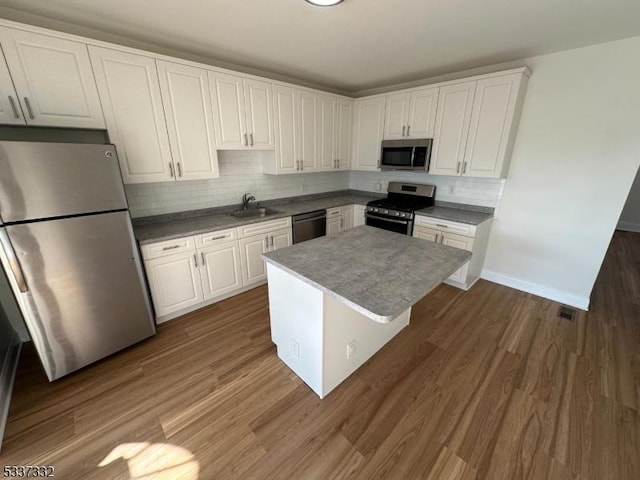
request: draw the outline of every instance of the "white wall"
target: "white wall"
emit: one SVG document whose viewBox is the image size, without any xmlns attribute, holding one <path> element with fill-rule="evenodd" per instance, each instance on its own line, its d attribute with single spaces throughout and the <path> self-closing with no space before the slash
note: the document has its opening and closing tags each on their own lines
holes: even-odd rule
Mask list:
<svg viewBox="0 0 640 480">
<path fill-rule="evenodd" d="M 526 59 L 522 62 L 532 70 L 509 176 L 505 186 L 498 219 L 494 222 L 483 277 L 586 309 L 591 291 L 640 161 L 640 37 Z"/>
<path fill-rule="evenodd" d="M 640 170 L 636 175 L 636 176 L 618 223 L 618 229 L 636 232 L 640 232 Z"/>
</svg>

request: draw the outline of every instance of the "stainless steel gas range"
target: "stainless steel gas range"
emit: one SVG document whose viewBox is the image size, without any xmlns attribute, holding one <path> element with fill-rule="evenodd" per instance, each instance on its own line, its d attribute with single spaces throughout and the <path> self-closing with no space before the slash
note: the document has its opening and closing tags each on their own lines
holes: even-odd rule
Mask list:
<svg viewBox="0 0 640 480">
<path fill-rule="evenodd" d="M 372 226 L 407 235 L 412 235 L 415 211 L 434 205 L 436 186 L 432 185 L 394 182 L 389 182 L 387 191 L 389 195 L 383 199 L 374 200 L 368 203 L 365 212 L 366 224 Z"/>
</svg>

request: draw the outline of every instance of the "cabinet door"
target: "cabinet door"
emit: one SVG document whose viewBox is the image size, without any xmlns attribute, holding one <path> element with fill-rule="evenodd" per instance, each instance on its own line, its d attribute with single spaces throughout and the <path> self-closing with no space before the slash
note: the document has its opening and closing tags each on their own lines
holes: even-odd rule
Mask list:
<svg viewBox="0 0 640 480">
<path fill-rule="evenodd" d="M 292 245 L 292 231 L 289 227 L 289 229 L 283 229 L 273 232 L 269 234 L 270 240 L 269 239 L 270 248 L 269 246 L 270 251 L 278 250 L 279 249 L 288 247 Z"/>
<path fill-rule="evenodd" d="M 441 234 L 441 243 L 448 246 L 465 250 L 472 251 L 474 240 L 475 239 L 445 232 Z M 462 283 L 466 283 L 469 262 L 468 262 L 448 278 L 450 280 Z"/>
<path fill-rule="evenodd" d="M 386 96 L 384 139 L 401 139 L 406 138 L 409 113 L 409 95 L 406 91 Z"/>
<path fill-rule="evenodd" d="M 204 300 L 208 300 L 213 299 L 234 291 L 242 287 L 242 272 L 239 246 L 237 241 L 207 247 L 199 251 L 201 265 L 200 270 Z"/>
<path fill-rule="evenodd" d="M 346 230 L 350 229 L 354 227 L 354 208 L 351 204 L 350 206 L 346 206 L 341 208 L 343 220 L 342 225 L 342 230 Z"/>
<path fill-rule="evenodd" d="M 313 171 L 317 169 L 317 137 L 318 133 L 317 122 L 317 99 L 315 94 L 307 91 L 299 91 L 297 95 L 298 103 L 298 122 L 299 127 L 298 131 L 299 135 L 299 158 L 302 171 Z"/>
<path fill-rule="evenodd" d="M 272 93 L 271 84 L 255 80 L 244 79 L 244 91 L 246 110 L 247 133 L 249 137 L 249 146 L 255 149 L 270 150 L 274 149 L 272 114 Z"/>
<path fill-rule="evenodd" d="M 354 125 L 353 170 L 379 170 L 379 166 L 384 123 L 385 101 L 384 96 L 360 101 L 356 100 L 354 106 L 355 110 Z"/>
<path fill-rule="evenodd" d="M 343 223 L 343 218 L 340 214 L 340 216 L 334 216 L 336 217 L 327 218 L 326 229 L 326 235 L 332 235 L 341 232 Z"/>
<path fill-rule="evenodd" d="M 350 164 L 352 137 L 353 115 L 353 102 L 345 99 L 338 99 L 337 106 L 336 135 L 335 133 L 336 143 L 336 152 L 337 168 L 343 170 L 348 169 Z"/>
<path fill-rule="evenodd" d="M 502 168 L 506 155 L 517 102 L 519 84 L 522 77 L 521 73 L 478 80 L 474 99 L 469 132 L 464 159 L 463 170 L 463 175 L 478 177 L 492 177 L 499 178 L 502 174 Z"/>
<path fill-rule="evenodd" d="M 155 60 L 149 57 L 125 53 L 120 51 L 90 46 L 89 48 L 110 138 L 117 146 L 124 183 L 160 182 L 173 180 L 173 165 Z"/>
<path fill-rule="evenodd" d="M 194 251 L 152 259 L 145 262 L 145 269 L 147 274 L 153 302 L 157 316 L 163 316 L 197 304 L 203 302 L 203 295 L 197 257 Z"/>
<path fill-rule="evenodd" d="M 418 238 L 434 242 L 438 242 L 438 236 L 442 233 L 437 230 L 424 227 L 419 227 L 415 226 L 412 236 Z"/>
<path fill-rule="evenodd" d="M 17 94 L 15 90 L 8 68 L 4 60 L 4 57 L 0 55 L 0 123 L 5 124 L 10 124 L 25 125 L 26 123 L 25 119 L 22 113 Z"/>
<path fill-rule="evenodd" d="M 423 89 L 413 90 L 410 95 L 409 117 L 407 131 L 407 136 L 413 138 L 433 138 L 435 125 L 439 88 L 425 88 Z"/>
<path fill-rule="evenodd" d="M 214 114 L 214 123 L 217 145 L 217 149 L 242 149 L 249 148 L 248 132 L 246 126 L 246 114 L 243 81 L 242 77 L 209 71 L 209 77 Z"/>
<path fill-rule="evenodd" d="M 276 128 L 275 127 L 276 149 L 275 153 L 276 159 L 276 173 L 296 173 L 298 164 L 298 126 L 297 121 L 298 115 L 296 111 L 297 94 L 295 89 L 287 87 L 275 85 L 274 88 L 274 104 Z"/>
<path fill-rule="evenodd" d="M 207 72 L 201 69 L 164 61 L 157 61 L 160 84 L 172 155 L 176 170 L 176 179 L 181 180 L 189 180 L 215 178 L 219 177 L 218 161 L 213 123 L 213 116 Z"/>
<path fill-rule="evenodd" d="M 244 286 L 266 280 L 266 270 L 264 262 L 260 256 L 268 251 L 268 235 L 265 234 L 241 239 L 239 241 L 241 260 L 243 284 Z"/>
<path fill-rule="evenodd" d="M 439 94 L 433 148 L 429 170 L 429 174 L 452 175 L 460 175 L 468 133 L 476 82 L 472 81 L 441 87 Z"/>
<path fill-rule="evenodd" d="M 0 33 L 0 40 L 28 125 L 94 128 L 105 128 L 105 122 L 86 45 L 78 42 L 24 31 L 1 28 Z"/>
<path fill-rule="evenodd" d="M 318 111 L 319 115 L 318 128 L 318 134 L 319 168 L 323 170 L 331 170 L 337 167 L 335 147 L 335 133 L 336 125 L 335 121 L 336 113 L 337 101 L 336 97 L 332 96 L 321 95 L 319 98 Z"/>
<path fill-rule="evenodd" d="M 361 205 L 354 205 L 354 210 L 353 223 L 354 227 L 357 227 L 366 224 L 365 219 L 365 206 Z"/>
</svg>

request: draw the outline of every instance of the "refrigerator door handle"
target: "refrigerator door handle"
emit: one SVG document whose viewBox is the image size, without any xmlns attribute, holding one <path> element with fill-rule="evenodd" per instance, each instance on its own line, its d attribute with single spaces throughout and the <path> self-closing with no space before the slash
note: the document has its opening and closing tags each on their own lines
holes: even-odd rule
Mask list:
<svg viewBox="0 0 640 480">
<path fill-rule="evenodd" d="M 3 250 L 8 260 L 8 262 L 16 282 L 19 288 L 20 292 L 24 293 L 28 291 L 28 287 L 21 267 L 12 245 L 11 244 L 7 233 L 3 228 L 0 232 L 0 246 Z"/>
</svg>

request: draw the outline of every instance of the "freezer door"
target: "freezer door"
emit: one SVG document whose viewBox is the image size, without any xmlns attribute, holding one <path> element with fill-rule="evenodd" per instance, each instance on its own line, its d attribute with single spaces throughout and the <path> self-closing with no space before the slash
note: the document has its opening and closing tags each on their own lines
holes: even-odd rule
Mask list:
<svg viewBox="0 0 640 480">
<path fill-rule="evenodd" d="M 0 231 L 4 239 L 0 253 L 3 265 L 21 309 L 27 326 L 49 379 L 53 380 L 155 334 L 155 330 L 128 212 L 116 212 L 8 226 Z M 18 261 L 11 265 L 12 253 Z M 20 286 L 19 275 L 25 278 Z"/>
<path fill-rule="evenodd" d="M 126 209 L 127 205 L 114 145 L 107 145 L 1 141 L 0 146 L 0 222 L 5 223 L 122 209 Z"/>
</svg>

